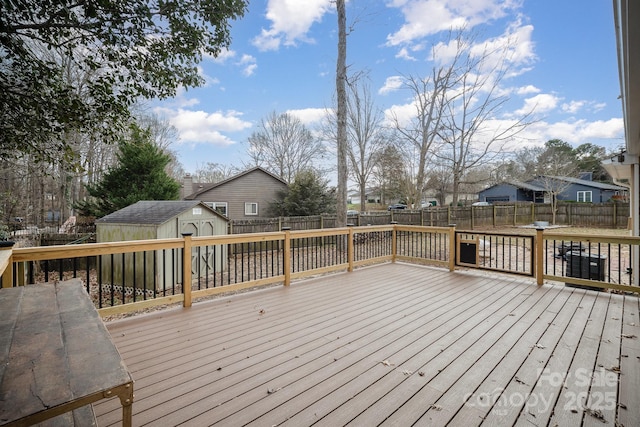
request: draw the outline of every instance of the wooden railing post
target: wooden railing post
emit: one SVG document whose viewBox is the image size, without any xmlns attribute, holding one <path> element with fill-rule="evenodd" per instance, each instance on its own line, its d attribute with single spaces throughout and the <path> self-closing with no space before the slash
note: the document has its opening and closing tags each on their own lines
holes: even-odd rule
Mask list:
<svg viewBox="0 0 640 427">
<path fill-rule="evenodd" d="M 284 231 L 284 248 L 283 257 L 284 257 L 283 261 L 284 275 L 285 277 L 284 282 L 284 286 L 289 286 L 291 282 L 291 248 L 290 227 L 282 227 L 282 231 Z"/>
<path fill-rule="evenodd" d="M 393 226 L 392 235 L 392 260 L 393 264 L 396 260 L 397 252 L 397 222 L 393 221 L 391 221 L 391 225 Z"/>
<path fill-rule="evenodd" d="M 191 307 L 192 305 L 191 289 L 192 281 L 192 233 L 182 233 L 184 241 L 183 260 L 183 283 L 182 285 L 184 297 L 183 303 L 183 307 Z"/>
<path fill-rule="evenodd" d="M 0 275 L 2 279 L 1 288 L 8 288 L 13 286 L 13 264 L 12 249 L 11 248 L 7 249 L 0 249 Z"/>
<path fill-rule="evenodd" d="M 456 249 L 455 234 L 455 230 L 456 224 L 449 224 L 449 269 L 452 273 L 455 269 L 455 259 Z"/>
<path fill-rule="evenodd" d="M 535 246 L 535 259 L 534 257 L 535 272 L 537 283 L 539 286 L 543 284 L 544 264 L 544 239 L 543 235 L 544 229 L 539 227 L 536 231 L 536 237 L 534 242 Z"/>
<path fill-rule="evenodd" d="M 347 249 L 348 261 L 348 272 L 352 272 L 353 271 L 354 261 L 354 235 L 353 226 L 349 226 L 348 243 Z"/>
</svg>

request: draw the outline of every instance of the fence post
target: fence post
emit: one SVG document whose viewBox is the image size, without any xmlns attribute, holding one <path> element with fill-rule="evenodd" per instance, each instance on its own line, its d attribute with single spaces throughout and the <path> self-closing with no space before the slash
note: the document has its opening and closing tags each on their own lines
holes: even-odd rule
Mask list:
<svg viewBox="0 0 640 427">
<path fill-rule="evenodd" d="M 456 251 L 455 234 L 455 230 L 456 224 L 449 224 L 449 271 L 452 272 L 455 270 L 455 255 Z"/>
<path fill-rule="evenodd" d="M 183 303 L 183 307 L 191 307 L 192 305 L 191 287 L 192 283 L 192 273 L 191 269 L 192 261 L 192 233 L 182 233 L 184 241 L 183 260 L 183 285 L 182 285 L 184 297 Z"/>
<path fill-rule="evenodd" d="M 474 216 L 474 207 L 472 206 L 469 208 L 471 209 L 470 214 L 471 230 L 473 230 L 475 225 Z"/>
<path fill-rule="evenodd" d="M 496 211 L 497 207 L 496 205 L 492 205 L 493 223 L 493 227 L 496 227 L 497 212 Z"/>
<path fill-rule="evenodd" d="M 534 260 L 535 270 L 535 274 L 537 281 L 537 285 L 539 286 L 543 284 L 544 264 L 544 240 L 543 236 L 544 228 L 536 228 L 536 235 L 534 243 L 535 245 L 535 256 Z"/>
<path fill-rule="evenodd" d="M 531 223 L 534 223 L 535 219 L 535 202 L 530 204 L 531 208 L 530 210 L 531 216 Z"/>
<path fill-rule="evenodd" d="M 284 281 L 284 286 L 289 286 L 291 282 L 291 246 L 290 233 L 291 227 L 282 227 L 282 231 L 284 231 L 284 250 L 283 257 L 284 255 L 283 264 L 285 278 Z"/>
</svg>

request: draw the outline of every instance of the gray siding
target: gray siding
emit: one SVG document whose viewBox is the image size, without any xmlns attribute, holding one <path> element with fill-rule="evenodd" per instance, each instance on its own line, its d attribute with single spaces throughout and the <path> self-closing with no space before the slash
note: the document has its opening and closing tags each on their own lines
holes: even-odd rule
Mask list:
<svg viewBox="0 0 640 427">
<path fill-rule="evenodd" d="M 230 180 L 196 195 L 197 199 L 203 202 L 227 202 L 227 216 L 232 219 L 243 219 L 266 218 L 270 217 L 268 210 L 271 203 L 277 199 L 277 195 L 279 191 L 284 191 L 288 188 L 285 183 L 260 170 L 255 170 L 251 172 L 240 176 L 235 179 Z M 258 211 L 257 215 L 245 215 L 245 203 L 258 203 Z"/>
<path fill-rule="evenodd" d="M 502 201 L 517 201 L 517 189 L 513 185 L 507 184 L 499 184 L 501 185 L 496 185 L 480 192 L 479 193 L 479 201 L 486 201 L 493 202 L 499 199 Z"/>
</svg>

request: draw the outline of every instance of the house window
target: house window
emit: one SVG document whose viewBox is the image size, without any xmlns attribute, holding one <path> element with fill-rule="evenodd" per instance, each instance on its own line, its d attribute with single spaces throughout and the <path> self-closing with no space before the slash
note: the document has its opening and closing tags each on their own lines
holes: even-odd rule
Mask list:
<svg viewBox="0 0 640 427">
<path fill-rule="evenodd" d="M 577 201 L 580 202 L 591 203 L 592 201 L 592 191 L 578 191 L 577 194 Z"/>
<path fill-rule="evenodd" d="M 205 202 L 205 204 L 213 209 L 226 216 L 227 216 L 228 206 L 227 202 Z"/>
<path fill-rule="evenodd" d="M 258 203 L 249 202 L 245 202 L 245 215 L 258 215 Z"/>
</svg>

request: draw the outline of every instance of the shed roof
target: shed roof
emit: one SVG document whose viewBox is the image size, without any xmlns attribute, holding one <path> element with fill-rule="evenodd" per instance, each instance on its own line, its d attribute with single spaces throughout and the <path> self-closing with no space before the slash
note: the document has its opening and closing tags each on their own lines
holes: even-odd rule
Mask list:
<svg viewBox="0 0 640 427">
<path fill-rule="evenodd" d="M 164 223 L 175 217 L 185 211 L 199 205 L 204 208 L 212 212 L 227 221 L 227 218 L 197 200 L 181 200 L 177 201 L 140 201 L 96 220 L 96 223 L 146 224 L 149 225 L 159 225 Z"/>
</svg>

